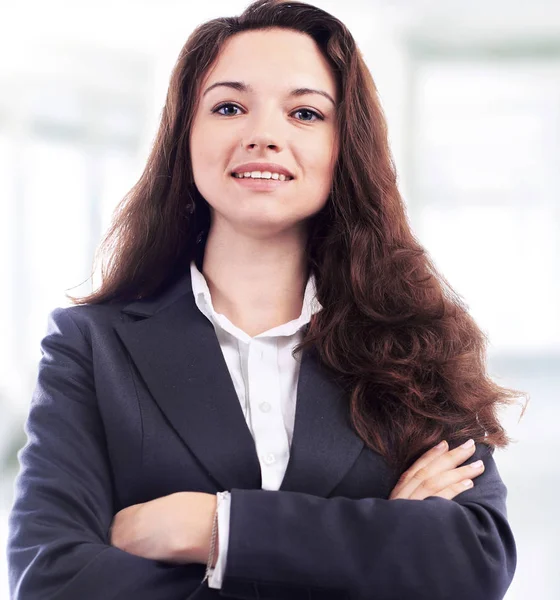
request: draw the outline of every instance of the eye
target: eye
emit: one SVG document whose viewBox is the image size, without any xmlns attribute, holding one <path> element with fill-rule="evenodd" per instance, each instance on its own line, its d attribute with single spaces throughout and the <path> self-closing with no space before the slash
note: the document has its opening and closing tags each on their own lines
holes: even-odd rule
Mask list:
<svg viewBox="0 0 560 600">
<path fill-rule="evenodd" d="M 212 110 L 212 113 L 215 113 L 220 112 L 218 113 L 224 116 L 238 116 L 236 115 L 240 113 L 233 113 L 225 114 L 221 112 L 220 111 L 225 108 L 230 108 L 237 109 L 241 110 L 240 107 L 232 103 L 223 103 Z"/>
<path fill-rule="evenodd" d="M 324 120 L 324 117 L 317 112 L 310 109 L 305 108 L 303 109 L 298 109 L 291 114 L 296 114 L 301 113 L 304 117 L 296 120 L 298 120 L 305 122 L 313 122 L 317 120 Z M 221 112 L 225 109 L 242 110 L 238 105 L 231 103 L 222 103 L 214 109 L 213 108 L 212 113 L 218 113 L 224 116 L 236 116 L 241 113 L 229 112 Z"/>
<path fill-rule="evenodd" d="M 318 119 L 320 120 L 324 120 L 324 118 L 320 114 L 315 111 L 310 109 L 305 108 L 303 109 L 299 109 L 293 113 L 291 114 L 294 114 L 301 113 L 317 117 L 313 120 L 307 118 L 299 119 L 297 120 L 301 120 L 305 122 L 313 122 Z"/>
</svg>

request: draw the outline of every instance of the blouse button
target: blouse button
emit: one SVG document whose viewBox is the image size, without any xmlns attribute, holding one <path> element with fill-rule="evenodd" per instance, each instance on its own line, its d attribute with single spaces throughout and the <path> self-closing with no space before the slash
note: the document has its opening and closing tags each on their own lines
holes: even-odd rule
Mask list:
<svg viewBox="0 0 560 600">
<path fill-rule="evenodd" d="M 269 453 L 265 455 L 264 459 L 265 463 L 270 465 L 271 464 L 275 462 L 275 456 L 273 453 Z"/>
<path fill-rule="evenodd" d="M 271 409 L 271 405 L 267 402 L 262 402 L 259 406 L 262 412 L 269 412 Z"/>
</svg>

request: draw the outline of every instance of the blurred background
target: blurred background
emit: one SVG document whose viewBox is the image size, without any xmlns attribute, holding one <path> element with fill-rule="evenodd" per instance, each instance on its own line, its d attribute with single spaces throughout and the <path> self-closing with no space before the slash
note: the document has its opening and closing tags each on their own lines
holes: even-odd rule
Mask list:
<svg viewBox="0 0 560 600">
<path fill-rule="evenodd" d="M 391 143 L 413 229 L 490 339 L 488 364 L 491 375 L 501 384 L 526 391 L 532 397 L 523 419 L 515 406 L 502 414 L 503 422 L 516 443 L 494 455 L 508 489 L 508 511 L 519 549 L 518 569 L 506 600 L 554 600 L 560 593 L 557 542 L 560 532 L 556 506 L 560 485 L 556 460 L 560 446 L 560 245 L 560 5 L 559 1 L 484 0 L 317 0 L 313 3 L 340 18 L 351 29 L 374 76 L 388 120 Z M 11 1 L 0 1 L 0 219 L 0 433 L 0 545 L 5 548 L 7 521 L 18 466 L 16 452 L 25 444 L 24 425 L 40 359 L 39 343 L 46 331 L 47 315 L 54 307 L 70 305 L 64 291 L 78 296 L 89 292 L 93 254 L 109 222 L 113 208 L 139 178 L 158 124 L 172 67 L 192 28 L 209 18 L 239 14 L 249 2 L 244 0 L 194 2 L 173 0 Z M 0 559 L 0 600 L 8 599 L 6 568 Z"/>
</svg>

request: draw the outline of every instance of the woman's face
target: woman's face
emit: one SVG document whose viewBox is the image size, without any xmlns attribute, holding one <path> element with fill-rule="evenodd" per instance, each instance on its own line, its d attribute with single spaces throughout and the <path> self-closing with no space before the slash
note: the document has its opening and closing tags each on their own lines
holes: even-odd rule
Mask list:
<svg viewBox="0 0 560 600">
<path fill-rule="evenodd" d="M 303 221 L 321 209 L 326 202 L 330 190 L 332 175 L 338 152 L 336 126 L 336 81 L 328 64 L 313 40 L 305 34 L 285 29 L 276 29 L 238 33 L 228 40 L 218 58 L 203 80 L 190 138 L 190 146 L 195 185 L 211 207 L 213 229 L 226 226 L 244 234 L 260 238 L 285 232 L 290 229 L 301 228 Z M 258 171 L 271 179 L 253 179 L 241 174 Z M 283 173 L 289 173 L 293 178 L 283 180 Z M 266 166 L 261 163 L 272 163 L 277 166 Z"/>
</svg>

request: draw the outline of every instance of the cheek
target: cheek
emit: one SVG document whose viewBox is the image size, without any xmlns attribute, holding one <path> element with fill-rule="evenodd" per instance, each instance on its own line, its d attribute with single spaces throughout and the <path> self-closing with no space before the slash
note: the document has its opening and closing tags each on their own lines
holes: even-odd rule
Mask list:
<svg viewBox="0 0 560 600">
<path fill-rule="evenodd" d="M 307 172 L 310 182 L 312 181 L 314 186 L 323 191 L 330 189 L 333 174 L 334 164 L 334 158 L 332 146 L 332 142 L 329 141 L 324 143 L 321 147 L 316 149 L 315 154 L 313 154 L 313 160 L 308 161 L 307 166 Z"/>
<path fill-rule="evenodd" d="M 335 144 L 335 138 L 331 131 L 326 131 L 324 135 L 318 136 L 312 140 L 302 150 L 301 159 L 306 168 L 307 172 L 310 177 L 323 179 L 328 178 L 330 179 L 334 165 L 336 153 Z"/>
<path fill-rule="evenodd" d="M 208 168 L 212 163 L 215 158 L 216 148 L 215 144 L 211 144 L 210 141 L 211 137 L 205 129 L 199 128 L 198 129 L 194 129 L 191 138 L 191 154 L 194 168 L 199 170 Z"/>
<path fill-rule="evenodd" d="M 206 170 L 213 167 L 215 170 L 223 161 L 224 151 L 227 143 L 222 134 L 217 129 L 212 122 L 205 119 L 197 119 L 193 124 L 190 136 L 190 150 L 194 169 L 199 167 L 199 170 Z M 219 139 L 220 143 L 215 142 Z"/>
</svg>

